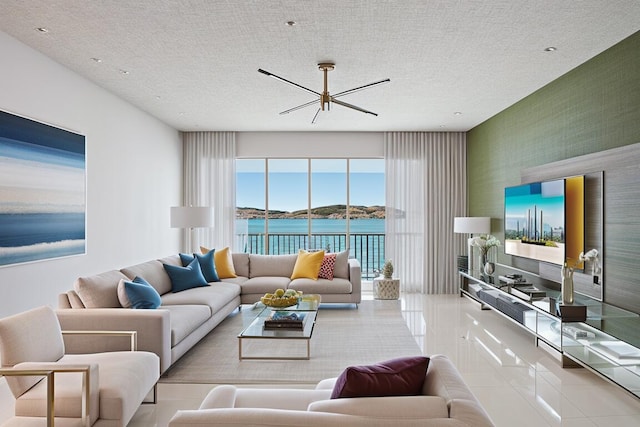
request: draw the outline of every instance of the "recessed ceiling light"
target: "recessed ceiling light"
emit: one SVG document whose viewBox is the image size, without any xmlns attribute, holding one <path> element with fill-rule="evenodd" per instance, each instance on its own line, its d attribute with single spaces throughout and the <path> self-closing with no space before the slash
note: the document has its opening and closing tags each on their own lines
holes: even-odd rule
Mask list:
<svg viewBox="0 0 640 427">
<path fill-rule="evenodd" d="M 37 27 L 36 30 L 37 31 L 41 33 L 47 33 L 50 31 L 47 28 L 43 27 Z"/>
<path fill-rule="evenodd" d="M 298 23 L 295 21 L 288 21 L 284 24 L 290 27 L 292 27 L 296 25 Z"/>
<path fill-rule="evenodd" d="M 453 113 L 454 115 L 459 116 L 463 114 L 461 113 L 463 112 L 457 111 Z"/>
<path fill-rule="evenodd" d="M 543 50 L 546 52 L 553 52 L 557 50 L 557 48 L 552 46 L 548 47 Z"/>
<path fill-rule="evenodd" d="M 120 69 L 119 72 L 124 75 L 128 75 L 129 73 L 129 71 L 122 69 Z"/>
<path fill-rule="evenodd" d="M 93 57 L 92 56 L 91 60 L 97 63 L 101 63 L 102 61 L 102 59 L 101 58 Z"/>
</svg>

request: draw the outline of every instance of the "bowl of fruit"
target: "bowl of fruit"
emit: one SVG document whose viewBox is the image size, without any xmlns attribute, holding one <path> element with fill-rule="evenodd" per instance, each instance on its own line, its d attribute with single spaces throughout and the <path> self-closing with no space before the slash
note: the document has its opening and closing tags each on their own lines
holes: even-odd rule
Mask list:
<svg viewBox="0 0 640 427">
<path fill-rule="evenodd" d="M 291 289 L 286 290 L 282 289 L 278 289 L 273 293 L 267 293 L 261 298 L 261 302 L 265 305 L 269 307 L 276 308 L 283 308 L 292 306 L 297 304 L 299 300 L 302 295 L 302 292 Z"/>
</svg>

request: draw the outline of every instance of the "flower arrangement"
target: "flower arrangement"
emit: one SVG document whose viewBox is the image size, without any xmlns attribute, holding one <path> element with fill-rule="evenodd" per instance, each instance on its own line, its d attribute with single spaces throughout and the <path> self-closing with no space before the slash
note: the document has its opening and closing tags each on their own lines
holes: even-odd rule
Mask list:
<svg viewBox="0 0 640 427">
<path fill-rule="evenodd" d="M 488 235 L 482 235 L 471 238 L 471 246 L 479 248 L 483 256 L 485 258 L 489 250 L 493 247 L 497 247 L 501 245 L 501 243 L 495 236 L 486 234 Z"/>
<path fill-rule="evenodd" d="M 597 249 L 592 249 L 585 253 L 581 252 L 579 255 L 577 260 L 569 267 L 569 260 L 564 264 L 563 269 L 568 273 L 572 275 L 576 267 L 581 263 L 588 261 L 592 261 L 592 275 L 596 275 L 599 274 L 601 269 L 599 259 L 599 253 Z"/>
</svg>

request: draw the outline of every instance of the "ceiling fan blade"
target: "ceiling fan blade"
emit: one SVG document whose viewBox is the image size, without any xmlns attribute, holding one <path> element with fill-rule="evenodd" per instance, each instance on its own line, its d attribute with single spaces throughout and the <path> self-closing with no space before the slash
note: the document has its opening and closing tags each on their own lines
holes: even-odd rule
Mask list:
<svg viewBox="0 0 640 427">
<path fill-rule="evenodd" d="M 297 106 L 281 112 L 279 113 L 280 115 L 287 114 L 294 111 L 313 105 L 318 103 L 320 101 L 317 99 Z"/>
<path fill-rule="evenodd" d="M 333 96 L 333 97 L 337 97 L 346 95 L 350 94 L 366 89 L 382 84 L 390 82 L 389 78 L 382 80 L 361 86 L 341 92 L 334 95 Z"/>
<path fill-rule="evenodd" d="M 259 72 L 273 78 L 303 90 L 314 94 L 318 96 L 322 95 L 320 93 L 293 82 L 262 69 L 258 69 L 258 73 Z"/>
<path fill-rule="evenodd" d="M 321 111 L 321 108 L 319 108 L 313 118 L 311 124 L 315 124 L 318 117 Z"/>
<path fill-rule="evenodd" d="M 331 98 L 331 102 L 335 103 L 344 107 L 356 110 L 364 113 L 369 114 L 376 116 L 378 116 L 379 115 L 373 112 L 362 108 L 336 99 L 335 100 L 333 96 Z"/>
</svg>

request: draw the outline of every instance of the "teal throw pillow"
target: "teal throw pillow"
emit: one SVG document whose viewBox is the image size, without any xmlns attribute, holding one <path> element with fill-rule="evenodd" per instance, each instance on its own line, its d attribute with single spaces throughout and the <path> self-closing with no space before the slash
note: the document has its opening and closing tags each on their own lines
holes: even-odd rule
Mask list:
<svg viewBox="0 0 640 427">
<path fill-rule="evenodd" d="M 124 289 L 133 309 L 157 309 L 161 304 L 161 298 L 158 292 L 144 278 L 137 276 L 131 281 L 124 281 Z"/>
<path fill-rule="evenodd" d="M 172 293 L 180 292 L 189 289 L 198 287 L 209 286 L 202 273 L 198 260 L 194 258 L 186 267 L 181 267 L 167 264 L 163 264 L 165 270 L 169 276 L 172 284 Z"/>
<path fill-rule="evenodd" d="M 180 253 L 179 255 L 183 266 L 187 266 L 191 262 L 193 261 L 194 257 L 198 260 L 202 273 L 207 282 L 219 282 L 221 281 L 218 275 L 215 266 L 214 255 L 214 251 L 213 249 L 205 254 L 198 254 L 196 253 L 192 255 Z"/>
</svg>

